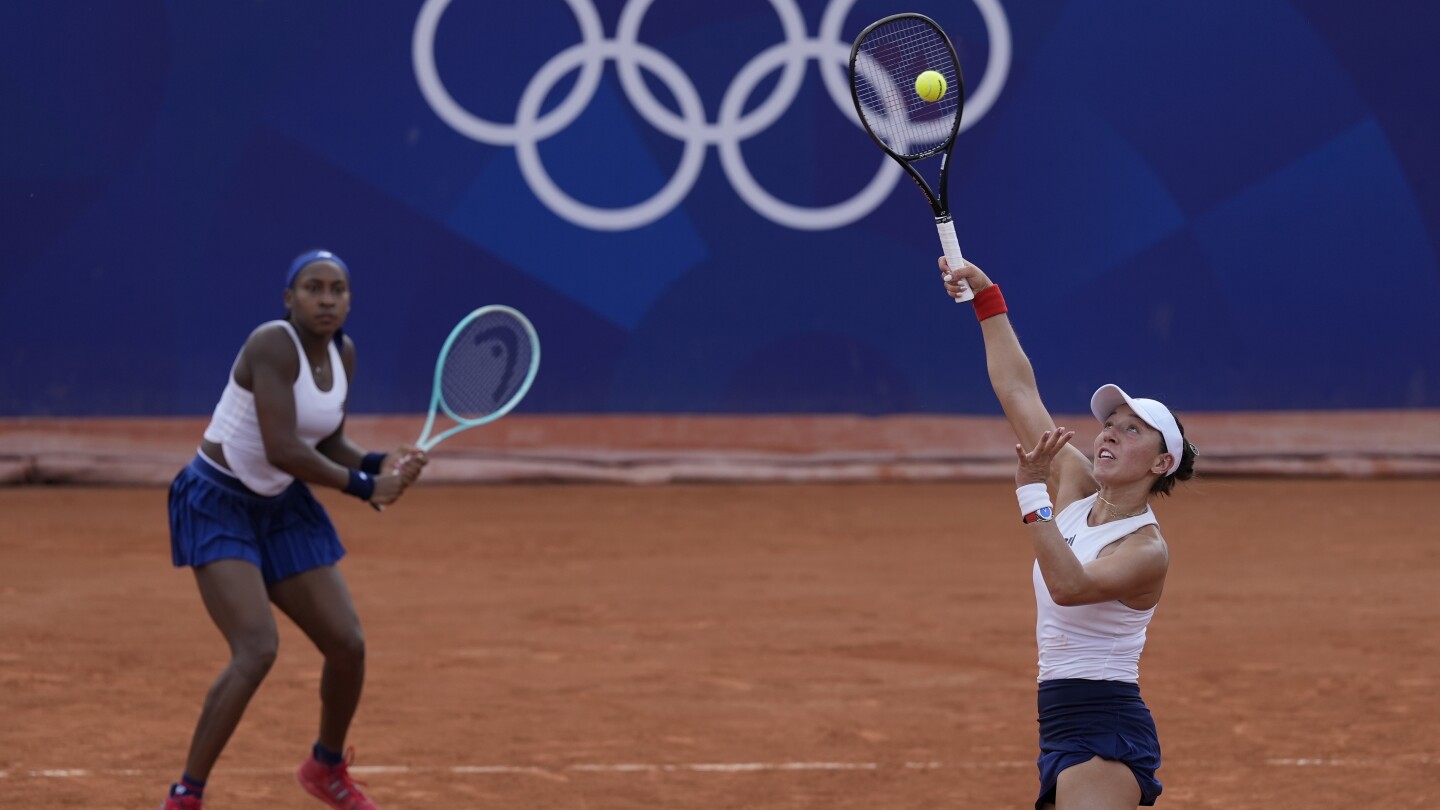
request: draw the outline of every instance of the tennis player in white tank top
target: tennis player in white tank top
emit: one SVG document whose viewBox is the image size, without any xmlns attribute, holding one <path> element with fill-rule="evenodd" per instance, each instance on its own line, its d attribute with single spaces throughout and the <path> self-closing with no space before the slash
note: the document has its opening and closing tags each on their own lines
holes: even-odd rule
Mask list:
<svg viewBox="0 0 1440 810">
<path fill-rule="evenodd" d="M 1040 749 L 1037 810 L 1084 807 L 1108 810 L 1153 805 L 1162 788 L 1154 772 L 1161 766 L 1158 734 L 1139 693 L 1139 662 L 1151 616 L 1159 603 L 1169 565 L 1168 547 L 1150 506 L 1150 495 L 1169 495 L 1177 482 L 1192 478 L 1195 452 L 1171 411 L 1157 400 L 1131 397 L 1114 385 L 1102 385 L 1091 398 L 1091 412 L 1103 424 L 1093 446 L 1093 460 L 1070 443 L 1074 433 L 1056 424 L 1041 399 L 1031 364 L 1019 343 L 998 286 L 971 263 L 954 270 L 939 258 L 941 278 L 952 298 L 962 293 L 962 280 L 975 292 L 974 307 L 984 338 L 990 381 L 1016 437 L 1018 514 L 1036 555 L 1033 573 L 1037 610 Z"/>
<path fill-rule="evenodd" d="M 275 658 L 278 639 L 271 603 L 293 620 L 324 655 L 319 732 L 296 774 L 301 787 L 334 809 L 376 810 L 350 777 L 343 752 L 348 729 L 363 690 L 365 648 L 363 633 L 347 586 L 335 563 L 346 553 L 328 516 L 307 485 L 330 487 L 378 505 L 393 503 L 426 465 L 425 455 L 412 446 L 366 454 L 344 435 L 346 406 L 355 364 L 355 344 L 341 331 L 350 308 L 350 268 L 329 251 L 311 251 L 294 259 L 285 280 L 286 320 L 267 322 L 254 330 L 238 355 L 195 459 L 177 475 L 168 494 L 173 563 L 192 568 L 205 606 L 230 647 L 232 657 L 207 694 L 180 779 L 172 785 L 161 810 L 201 810 L 210 772 Z"/>
</svg>

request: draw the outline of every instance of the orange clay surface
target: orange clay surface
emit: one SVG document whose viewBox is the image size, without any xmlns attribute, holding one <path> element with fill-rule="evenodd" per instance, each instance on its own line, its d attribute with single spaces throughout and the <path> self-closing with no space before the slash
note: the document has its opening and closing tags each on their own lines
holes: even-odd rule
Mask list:
<svg viewBox="0 0 1440 810">
<path fill-rule="evenodd" d="M 1008 484 L 418 486 L 383 515 L 337 493 L 321 493 L 351 551 L 342 563 L 367 631 L 370 679 L 352 734 L 358 773 L 382 808 L 630 809 L 809 808 L 1027 808 L 1035 795 L 1034 639 L 1029 549 Z M 1164 749 L 1162 808 L 1431 808 L 1440 800 L 1440 538 L 1431 515 L 1437 481 L 1222 479 L 1193 481 L 1158 507 L 1173 566 L 1142 663 L 1142 690 L 1157 720 Z M 205 691 L 228 657 L 187 572 L 170 567 L 163 488 L 0 488 L 0 808 L 155 808 L 179 771 Z M 320 657 L 282 616 L 280 657 L 210 779 L 206 808 L 319 808 L 291 776 L 315 736 Z"/>
</svg>

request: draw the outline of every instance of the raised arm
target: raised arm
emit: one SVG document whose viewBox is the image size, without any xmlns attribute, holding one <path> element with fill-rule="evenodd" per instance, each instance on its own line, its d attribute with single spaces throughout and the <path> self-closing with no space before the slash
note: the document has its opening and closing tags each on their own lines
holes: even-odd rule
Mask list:
<svg viewBox="0 0 1440 810">
<path fill-rule="evenodd" d="M 1041 399 L 1032 365 L 1021 346 L 1007 313 L 1001 305 L 998 312 L 981 321 L 988 373 L 993 389 L 1017 440 L 1025 447 L 1034 447 L 1046 432 L 1057 429 L 1054 420 Z M 1096 489 L 1090 460 L 1078 449 L 1068 444 L 1058 453 L 1051 468 L 1048 483 L 1057 505 L 1062 508 L 1077 498 L 1086 496 Z M 943 255 L 939 260 L 940 271 L 948 292 L 953 296 L 960 292 L 959 281 L 964 280 L 976 294 L 976 308 L 979 313 L 999 292 L 998 287 L 982 298 L 981 293 L 993 285 L 983 270 L 968 262 L 957 271 L 950 269 Z"/>
</svg>

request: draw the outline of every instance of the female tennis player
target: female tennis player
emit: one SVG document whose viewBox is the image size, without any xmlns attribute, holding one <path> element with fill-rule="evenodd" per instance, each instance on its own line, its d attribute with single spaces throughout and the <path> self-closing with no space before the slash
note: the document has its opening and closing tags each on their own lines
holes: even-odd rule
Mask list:
<svg viewBox="0 0 1440 810">
<path fill-rule="evenodd" d="M 1057 426 L 1040 397 L 1030 361 L 1020 346 L 999 288 L 974 264 L 951 269 L 943 257 L 939 261 L 943 281 L 952 298 L 962 292 L 962 279 L 974 292 L 974 309 L 981 323 L 991 383 L 1016 437 L 1018 510 L 1037 555 L 1032 576 L 1037 604 L 1040 755 L 1038 808 L 1130 808 L 1153 805 L 1163 788 L 1155 775 L 1161 763 L 1157 732 L 1138 688 L 1139 662 L 1148 624 L 1159 601 L 1169 565 L 1169 552 L 1149 503 L 1152 495 L 1169 495 L 1177 482 L 1191 479 L 1196 452 L 1169 408 L 1152 399 L 1132 398 L 1115 385 L 1102 385 L 1091 398 L 1090 411 L 1103 424 L 1093 446 L 1093 461 L 1069 442 L 1075 433 Z"/>
<path fill-rule="evenodd" d="M 364 637 L 348 588 L 336 565 L 345 552 L 328 516 L 306 483 L 333 488 L 380 506 L 393 503 L 418 476 L 428 459 L 416 448 L 405 445 L 389 453 L 362 452 L 343 431 L 356 354 L 353 341 L 341 331 L 351 305 L 349 269 L 329 251 L 311 251 L 296 258 L 289 269 L 284 296 L 287 318 L 259 325 L 243 345 L 195 458 L 176 476 L 169 493 L 169 514 L 174 565 L 192 567 L 206 609 L 231 648 L 231 659 L 207 693 L 180 781 L 173 784 L 161 810 L 200 810 L 207 777 L 277 655 L 278 637 L 270 602 L 291 618 L 324 655 L 318 738 L 296 773 L 303 789 L 339 810 L 375 809 L 350 777 L 343 744 L 362 691 L 365 660 Z"/>
</svg>

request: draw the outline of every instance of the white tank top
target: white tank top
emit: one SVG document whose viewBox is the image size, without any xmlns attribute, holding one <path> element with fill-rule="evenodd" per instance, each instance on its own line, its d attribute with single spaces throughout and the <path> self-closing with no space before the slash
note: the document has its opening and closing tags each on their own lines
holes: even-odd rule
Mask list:
<svg viewBox="0 0 1440 810">
<path fill-rule="evenodd" d="M 1138 683 L 1139 658 L 1145 642 L 1147 626 L 1154 612 L 1154 607 L 1143 611 L 1130 608 L 1118 600 L 1074 607 L 1059 606 L 1051 598 L 1036 561 L 1032 573 L 1037 605 L 1038 680 L 1077 679 L 1106 680 Z M 1088 517 L 1096 499 L 1094 494 L 1070 505 L 1056 517 L 1056 525 L 1082 565 L 1093 561 L 1103 548 L 1147 525 L 1158 524 L 1148 506 L 1143 514 L 1093 527 L 1088 525 Z"/>
<path fill-rule="evenodd" d="M 270 464 L 267 459 L 255 409 L 255 394 L 244 389 L 235 381 L 233 364 L 230 377 L 204 435 L 205 439 L 221 445 L 224 457 L 232 472 L 246 487 L 260 495 L 273 496 L 285 490 L 295 478 Z M 293 386 L 298 438 L 312 448 L 339 428 L 344 418 L 344 409 L 348 388 L 348 379 L 335 341 L 329 341 L 328 350 L 333 379 L 331 391 L 323 392 L 315 384 L 311 366 L 293 326 L 287 321 L 280 320 L 262 324 L 257 331 L 280 323 L 294 342 L 300 361 L 300 371 Z"/>
</svg>

